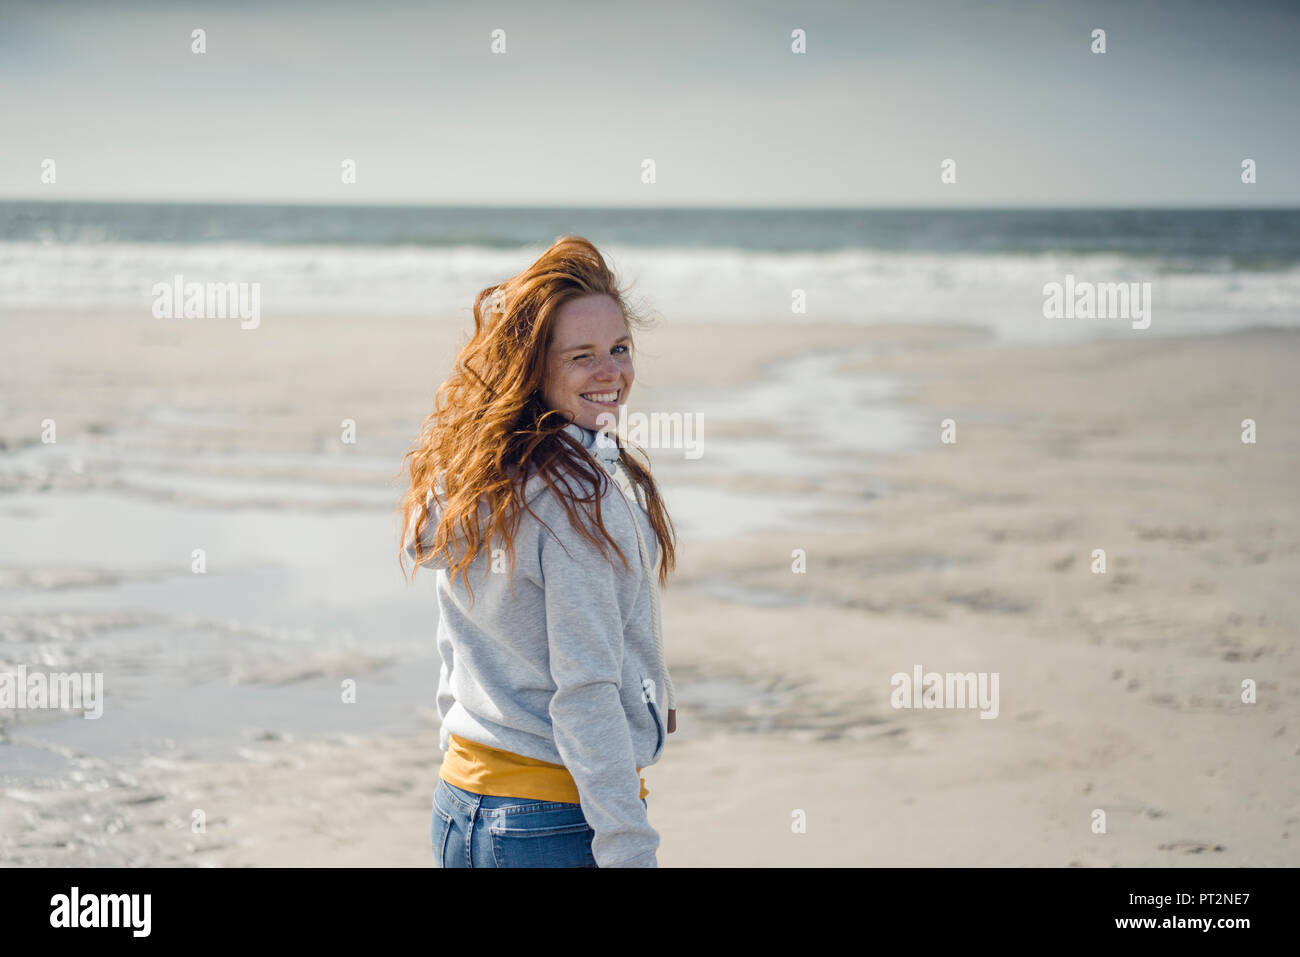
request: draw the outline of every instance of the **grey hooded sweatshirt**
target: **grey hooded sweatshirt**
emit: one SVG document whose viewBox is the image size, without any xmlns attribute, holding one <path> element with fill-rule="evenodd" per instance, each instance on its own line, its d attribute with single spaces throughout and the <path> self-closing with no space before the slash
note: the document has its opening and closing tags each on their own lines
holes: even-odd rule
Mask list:
<svg viewBox="0 0 1300 957">
<path fill-rule="evenodd" d="M 672 706 L 672 685 L 663 662 L 661 637 L 657 633 L 657 581 L 657 542 L 645 511 L 611 480 L 605 481 L 600 516 L 629 563 L 626 570 L 606 542 L 609 559 L 573 530 L 562 505 L 540 475 L 532 475 L 524 487 L 524 499 L 550 530 L 523 511 L 514 543 L 516 558 L 513 595 L 509 565 L 500 541 L 490 542 L 500 558 L 494 573 L 491 551 L 484 547 L 468 569 L 475 601 L 471 609 L 463 578 L 451 585 L 445 559 L 426 555 L 425 565 L 436 568 L 436 592 L 440 615 L 436 640 L 442 663 L 436 698 L 441 723 L 440 748 L 446 754 L 449 734 L 528 757 L 564 765 L 576 783 L 584 816 L 595 832 L 591 848 L 598 867 L 657 867 L 658 832 L 648 822 L 637 770 L 657 763 L 667 740 L 666 706 Z M 564 429 L 587 448 L 608 475 L 619 450 L 613 443 L 596 442 L 596 433 L 572 422 Z M 440 502 L 431 490 L 423 544 L 429 550 L 440 516 Z M 633 521 L 640 522 L 650 569 L 643 566 Z M 415 559 L 414 541 L 406 549 Z"/>
</svg>

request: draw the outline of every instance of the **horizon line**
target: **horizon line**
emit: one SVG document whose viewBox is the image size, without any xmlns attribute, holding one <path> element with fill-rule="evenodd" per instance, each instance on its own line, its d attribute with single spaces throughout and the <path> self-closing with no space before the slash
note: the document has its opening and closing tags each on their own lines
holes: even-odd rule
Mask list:
<svg viewBox="0 0 1300 957">
<path fill-rule="evenodd" d="M 1198 205 L 1176 204 L 1139 205 L 1121 204 L 1057 205 L 1053 204 L 983 205 L 892 204 L 884 205 L 700 205 L 686 206 L 527 204 L 509 203 L 349 202 L 249 200 L 131 199 L 79 198 L 39 199 L 0 196 L 0 204 L 36 204 L 136 205 L 218 207 L 405 209 L 439 209 L 472 210 L 507 209 L 549 211 L 654 211 L 677 212 L 710 211 L 833 211 L 856 212 L 889 211 L 1238 211 L 1300 211 L 1300 205 Z"/>
</svg>

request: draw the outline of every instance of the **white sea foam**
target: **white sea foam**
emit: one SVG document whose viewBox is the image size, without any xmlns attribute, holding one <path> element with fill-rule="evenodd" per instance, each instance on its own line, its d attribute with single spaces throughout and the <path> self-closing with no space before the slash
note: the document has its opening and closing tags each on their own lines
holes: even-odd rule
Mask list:
<svg viewBox="0 0 1300 957">
<path fill-rule="evenodd" d="M 985 326 L 1007 341 L 1072 341 L 1124 333 L 1119 326 L 1098 321 L 1046 320 L 1041 311 L 1043 285 L 1069 273 L 1093 282 L 1152 282 L 1154 316 L 1147 334 L 1162 335 L 1225 331 L 1250 325 L 1293 326 L 1300 324 L 1300 268 L 1266 271 L 1232 271 L 1223 263 L 1201 261 L 1195 270 L 1172 260 L 1113 254 L 938 253 L 855 249 L 816 253 L 752 251 L 721 247 L 697 249 L 608 245 L 604 249 L 639 302 L 667 320 L 766 320 L 933 323 Z M 264 315 L 386 315 L 467 317 L 476 292 L 525 268 L 543 248 L 305 245 L 46 242 L 0 242 L 0 309 L 135 312 L 149 317 L 152 285 L 179 272 L 194 282 L 260 282 Z M 807 313 L 791 314 L 791 300 L 794 289 L 806 291 Z"/>
</svg>

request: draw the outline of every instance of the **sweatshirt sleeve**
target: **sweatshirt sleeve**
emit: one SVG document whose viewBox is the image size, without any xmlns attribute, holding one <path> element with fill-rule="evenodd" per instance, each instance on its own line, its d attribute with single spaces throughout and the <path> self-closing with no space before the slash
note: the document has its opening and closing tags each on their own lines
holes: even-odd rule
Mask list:
<svg viewBox="0 0 1300 957">
<path fill-rule="evenodd" d="M 551 673 L 556 689 L 549 707 L 557 750 L 576 784 L 585 818 L 595 832 L 592 849 L 598 867 L 657 867 L 658 833 L 651 827 L 641 798 L 630 731 L 620 695 L 624 642 L 623 623 L 616 590 L 617 556 L 603 557 L 594 544 L 577 535 L 565 535 L 563 545 L 545 531 L 541 557 Z M 568 529 L 567 516 L 552 528 Z"/>
</svg>

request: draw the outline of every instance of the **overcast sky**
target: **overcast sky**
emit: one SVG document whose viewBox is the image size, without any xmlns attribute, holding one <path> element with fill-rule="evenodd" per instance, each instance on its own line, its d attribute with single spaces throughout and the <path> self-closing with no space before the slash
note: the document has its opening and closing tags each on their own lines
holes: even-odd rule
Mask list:
<svg viewBox="0 0 1300 957">
<path fill-rule="evenodd" d="M 1040 0 L 907 0 L 903 2 L 513 2 L 491 3 L 305 2 L 0 2 L 0 198 L 637 206 L 1120 205 L 1153 206 L 1300 205 L 1300 2 L 1047 2 Z M 1246 157 L 1256 160 L 1258 183 L 1242 185 L 1239 168 Z M 657 164 L 657 184 L 640 183 L 641 162 L 650 157 Z M 340 162 L 357 161 L 357 184 L 340 184 Z M 940 184 L 940 163 L 957 162 L 957 184 Z M 1106 30 L 1106 54 L 1090 53 L 1092 29 Z M 806 30 L 807 54 L 791 53 L 791 31 Z M 57 162 L 57 184 L 39 182 L 45 158 Z M 207 53 L 190 52 L 194 28 L 206 30 Z M 491 53 L 491 33 L 505 30 L 507 54 Z"/>
</svg>

